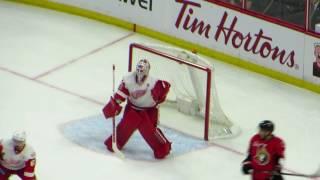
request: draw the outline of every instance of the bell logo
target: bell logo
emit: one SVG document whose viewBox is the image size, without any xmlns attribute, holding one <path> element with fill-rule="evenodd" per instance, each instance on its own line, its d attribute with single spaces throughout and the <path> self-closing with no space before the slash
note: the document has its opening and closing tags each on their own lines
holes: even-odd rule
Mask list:
<svg viewBox="0 0 320 180">
<path fill-rule="evenodd" d="M 146 10 L 152 11 L 152 0 L 123 0 L 118 0 L 125 3 L 129 3 L 128 2 L 129 1 L 129 2 L 132 6 L 135 6 L 137 3 L 139 7 Z"/>
</svg>

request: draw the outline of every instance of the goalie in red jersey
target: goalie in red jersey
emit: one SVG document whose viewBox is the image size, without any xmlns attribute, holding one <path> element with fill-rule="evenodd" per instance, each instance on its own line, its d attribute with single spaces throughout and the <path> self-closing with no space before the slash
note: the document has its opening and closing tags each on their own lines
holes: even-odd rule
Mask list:
<svg viewBox="0 0 320 180">
<path fill-rule="evenodd" d="M 149 76 L 150 65 L 147 59 L 142 59 L 137 63 L 135 72 L 132 72 L 123 77 L 122 81 L 116 93 L 112 96 L 107 104 L 103 109 L 104 116 L 107 118 L 113 117 L 117 115 L 121 112 L 122 108 L 120 104 L 126 100 L 127 102 L 122 118 L 116 129 L 117 147 L 121 150 L 127 142 L 135 130 L 138 130 L 144 139 L 154 152 L 154 157 L 158 159 L 164 159 L 170 152 L 171 148 L 171 144 L 162 132 L 158 127 L 159 110 L 158 105 L 165 101 L 167 93 L 169 92 L 170 86 L 168 82 Z M 112 136 L 108 137 L 104 143 L 109 151 L 113 152 L 112 145 Z"/>
<path fill-rule="evenodd" d="M 242 170 L 244 174 L 252 174 L 252 180 L 284 180 L 280 173 L 282 168 L 280 162 L 284 157 L 285 146 L 283 140 L 273 134 L 274 126 L 273 122 L 267 120 L 263 120 L 259 125 L 259 133 L 252 137 L 249 145 L 248 154 L 246 158 L 242 163 Z"/>
</svg>

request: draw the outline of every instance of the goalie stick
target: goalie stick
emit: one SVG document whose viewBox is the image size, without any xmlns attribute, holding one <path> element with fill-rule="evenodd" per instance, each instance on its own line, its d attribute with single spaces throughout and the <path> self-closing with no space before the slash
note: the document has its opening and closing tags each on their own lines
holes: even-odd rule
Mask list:
<svg viewBox="0 0 320 180">
<path fill-rule="evenodd" d="M 112 119 L 112 130 L 113 128 L 112 137 L 112 148 L 115 154 L 122 159 L 126 158 L 125 157 L 123 153 L 118 149 L 117 145 L 116 128 L 117 128 L 115 124 L 115 116 L 113 116 Z M 115 66 L 113 63 L 113 95 L 115 92 Z"/>
</svg>

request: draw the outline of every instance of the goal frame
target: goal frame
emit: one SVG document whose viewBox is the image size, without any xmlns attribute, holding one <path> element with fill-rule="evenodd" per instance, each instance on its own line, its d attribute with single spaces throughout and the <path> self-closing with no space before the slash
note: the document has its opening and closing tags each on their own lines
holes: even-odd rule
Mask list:
<svg viewBox="0 0 320 180">
<path fill-rule="evenodd" d="M 128 68 L 128 72 L 132 71 L 133 51 L 134 48 L 140 49 L 169 59 L 181 64 L 185 64 L 204 71 L 206 72 L 206 98 L 205 107 L 204 126 L 204 140 L 208 141 L 209 139 L 209 121 L 210 115 L 211 87 L 211 81 L 212 69 L 209 68 L 204 66 L 193 63 L 171 55 L 146 46 L 141 44 L 135 43 L 131 43 L 129 47 L 129 57 Z"/>
</svg>

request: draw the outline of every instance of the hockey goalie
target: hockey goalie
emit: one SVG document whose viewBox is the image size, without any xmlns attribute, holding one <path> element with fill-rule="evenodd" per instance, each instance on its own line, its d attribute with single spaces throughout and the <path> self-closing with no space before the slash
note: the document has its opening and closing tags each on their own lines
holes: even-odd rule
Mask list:
<svg viewBox="0 0 320 180">
<path fill-rule="evenodd" d="M 123 116 L 116 129 L 116 142 L 118 149 L 122 149 L 136 129 L 137 129 L 144 139 L 151 148 L 156 159 L 163 159 L 170 153 L 171 147 L 171 143 L 165 136 L 162 131 L 158 128 L 159 108 L 159 104 L 163 103 L 165 100 L 170 88 L 170 84 L 166 81 L 149 76 L 150 64 L 147 59 L 141 59 L 136 66 L 136 70 L 123 77 L 122 81 L 118 89 L 110 99 L 103 109 L 103 114 L 107 119 L 118 115 L 122 109 L 121 103 L 127 100 L 127 103 L 124 110 Z M 106 139 L 104 143 L 109 151 L 113 152 L 112 145 L 112 135 Z"/>
</svg>

